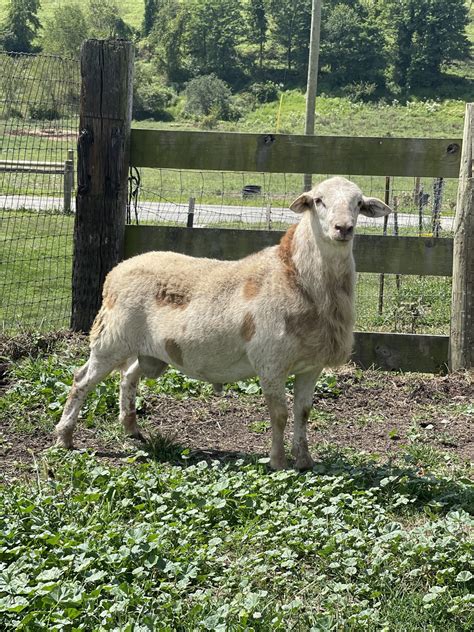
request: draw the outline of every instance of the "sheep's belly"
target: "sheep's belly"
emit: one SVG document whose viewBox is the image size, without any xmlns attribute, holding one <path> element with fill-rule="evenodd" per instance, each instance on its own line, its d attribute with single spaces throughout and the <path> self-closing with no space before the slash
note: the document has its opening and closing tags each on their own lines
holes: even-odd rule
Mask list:
<svg viewBox="0 0 474 632">
<path fill-rule="evenodd" d="M 231 364 L 224 366 L 218 366 L 218 362 L 214 367 L 212 363 L 198 365 L 185 362 L 183 366 L 175 365 L 174 366 L 190 377 L 212 383 L 229 383 L 249 378 L 256 375 L 255 369 L 251 365 L 246 356 Z"/>
</svg>

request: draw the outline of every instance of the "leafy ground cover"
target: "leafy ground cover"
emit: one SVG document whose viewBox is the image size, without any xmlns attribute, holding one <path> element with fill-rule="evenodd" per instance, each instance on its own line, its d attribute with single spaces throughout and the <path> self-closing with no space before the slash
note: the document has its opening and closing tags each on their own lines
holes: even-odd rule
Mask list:
<svg viewBox="0 0 474 632">
<path fill-rule="evenodd" d="M 67 334 L 54 334 L 1 339 L 0 467 L 4 480 L 0 487 L 0 617 L 3 629 L 58 630 L 470 630 L 474 626 L 473 543 L 474 484 L 469 477 L 474 445 L 468 429 L 474 413 L 472 376 L 460 374 L 445 377 L 389 374 L 347 367 L 324 375 L 316 387 L 309 439 L 319 457 L 312 473 L 268 472 L 266 454 L 269 438 L 269 424 L 257 380 L 230 385 L 223 398 L 212 397 L 210 387 L 171 371 L 159 382 L 143 381 L 138 410 L 150 441 L 140 447 L 124 439 L 117 423 L 117 378 L 109 379 L 91 395 L 83 415 L 77 443 L 81 450 L 68 453 L 47 448 L 72 378 L 73 369 L 84 357 L 85 339 Z M 288 397 L 291 404 L 292 384 L 288 381 Z"/>
</svg>

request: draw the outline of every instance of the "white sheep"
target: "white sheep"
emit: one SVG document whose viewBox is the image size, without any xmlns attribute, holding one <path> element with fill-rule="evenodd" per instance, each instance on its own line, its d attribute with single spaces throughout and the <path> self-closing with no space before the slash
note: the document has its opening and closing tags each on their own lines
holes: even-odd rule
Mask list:
<svg viewBox="0 0 474 632">
<path fill-rule="evenodd" d="M 308 449 L 306 425 L 312 404 L 315 383 L 323 368 L 341 365 L 349 359 L 353 342 L 355 266 L 352 251 L 352 241 L 359 212 L 372 218 L 387 215 L 391 209 L 378 198 L 365 197 L 355 184 L 342 177 L 335 177 L 322 182 L 296 199 L 289 208 L 301 215 L 301 221 L 286 232 L 279 244 L 237 261 L 223 261 L 191 257 L 171 252 L 151 252 L 123 261 L 110 272 L 104 284 L 102 305 L 90 332 L 90 359 L 77 372 L 60 421 L 56 427 L 57 445 L 69 448 L 80 409 L 89 391 L 115 369 L 121 368 L 120 419 L 128 436 L 142 438 L 136 419 L 135 401 L 138 381 L 142 375 L 157 378 L 170 363 L 189 376 L 213 383 L 228 383 L 258 375 L 270 413 L 272 426 L 271 467 L 278 470 L 287 466 L 283 436 L 288 414 L 285 387 L 287 376 L 294 373 L 294 427 L 292 451 L 298 469 L 311 468 L 314 464 Z"/>
</svg>

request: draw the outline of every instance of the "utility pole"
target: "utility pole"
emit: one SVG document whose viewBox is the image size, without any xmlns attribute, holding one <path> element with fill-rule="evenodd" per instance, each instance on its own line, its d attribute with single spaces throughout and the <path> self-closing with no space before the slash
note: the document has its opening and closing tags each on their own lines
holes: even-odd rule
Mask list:
<svg viewBox="0 0 474 632">
<path fill-rule="evenodd" d="M 315 127 L 315 110 L 319 57 L 320 42 L 321 12 L 322 0 L 312 0 L 312 10 L 311 31 L 307 82 L 306 105 L 305 135 L 313 135 Z M 305 192 L 312 188 L 312 174 L 305 174 L 303 184 Z"/>
</svg>

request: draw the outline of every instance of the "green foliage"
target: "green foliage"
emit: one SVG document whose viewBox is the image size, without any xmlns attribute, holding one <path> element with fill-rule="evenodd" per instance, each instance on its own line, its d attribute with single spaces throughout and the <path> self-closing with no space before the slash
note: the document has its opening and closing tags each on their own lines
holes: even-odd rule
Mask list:
<svg viewBox="0 0 474 632">
<path fill-rule="evenodd" d="M 281 47 L 286 61 L 286 71 L 290 74 L 294 72 L 302 84 L 306 79 L 307 65 L 311 19 L 311 0 L 269 0 L 269 13 L 271 20 L 270 32 L 276 45 Z"/>
<path fill-rule="evenodd" d="M 377 23 L 370 20 L 366 10 L 359 2 L 336 4 L 328 13 L 327 17 L 322 23 L 320 64 L 327 76 L 328 83 L 332 86 L 344 86 L 350 83 L 358 83 L 365 82 L 377 84 L 383 83 L 383 71 L 386 65 L 385 45 L 384 36 L 381 28 Z"/>
<path fill-rule="evenodd" d="M 249 91 L 254 97 L 258 103 L 266 103 L 271 102 L 277 100 L 279 93 L 279 87 L 274 82 L 270 81 L 266 81 L 264 82 L 257 82 L 252 84 Z"/>
<path fill-rule="evenodd" d="M 133 30 L 124 21 L 120 16 L 118 4 L 115 0 L 89 0 L 89 14 L 91 33 L 94 37 L 105 38 L 116 38 L 131 39 L 133 36 Z"/>
<path fill-rule="evenodd" d="M 468 10 L 464 0 L 385 0 L 385 27 L 393 42 L 391 50 L 394 78 L 396 82 L 405 88 L 417 86 L 427 86 L 440 83 L 443 64 L 468 57 L 469 47 L 465 32 L 468 21 Z"/>
<path fill-rule="evenodd" d="M 156 18 L 158 12 L 158 8 L 159 0 L 145 0 L 144 12 L 143 23 L 142 31 L 145 36 L 149 35 L 154 26 Z"/>
<path fill-rule="evenodd" d="M 3 49 L 10 52 L 29 53 L 34 51 L 33 41 L 41 25 L 37 16 L 38 11 L 40 4 L 40 0 L 10 0 L 10 4 L 5 22 L 2 25 L 0 31 L 0 41 Z"/>
<path fill-rule="evenodd" d="M 56 7 L 52 16 L 48 22 L 47 27 L 44 32 L 43 43 L 43 50 L 48 53 L 61 54 L 74 58 L 78 57 L 83 40 L 87 39 L 89 32 L 89 27 L 86 15 L 81 5 L 75 1 Z"/>
<path fill-rule="evenodd" d="M 133 116 L 137 119 L 151 118 L 161 120 L 169 120 L 170 116 L 165 110 L 172 105 L 176 98 L 176 95 L 171 88 L 164 85 L 163 80 L 159 77 L 151 64 L 139 61 L 135 64 L 134 85 Z"/>
<path fill-rule="evenodd" d="M 199 117 L 214 115 L 216 118 L 226 120 L 230 118 L 231 112 L 231 92 L 226 83 L 213 74 L 197 77 L 189 82 L 186 88 L 185 93 L 186 102 L 184 109 L 185 113 L 190 116 Z"/>
<path fill-rule="evenodd" d="M 150 55 L 160 72 L 171 82 L 181 82 L 186 79 L 189 74 L 185 64 L 186 52 L 185 47 L 187 22 L 189 11 L 186 5 L 178 0 L 169 0 L 158 6 L 152 31 L 147 39 L 147 47 L 150 51 Z"/>
<path fill-rule="evenodd" d="M 119 469 L 104 464 L 88 455 L 51 451 L 40 464 L 36 483 L 12 485 L 0 495 L 0 607 L 3 630 L 49 629 L 154 630 L 158 620 L 161 630 L 239 630 L 270 631 L 322 629 L 433 629 L 441 625 L 448 631 L 473 629 L 472 558 L 472 516 L 453 506 L 472 490 L 472 483 L 431 477 L 415 477 L 408 472 L 379 468 L 367 461 L 327 454 L 317 472 L 301 475 L 290 471 L 267 474 L 262 463 L 226 465 L 202 462 L 182 467 L 139 461 L 148 455 L 140 453 Z M 444 505 L 438 500 L 449 489 L 452 495 Z"/>
</svg>

